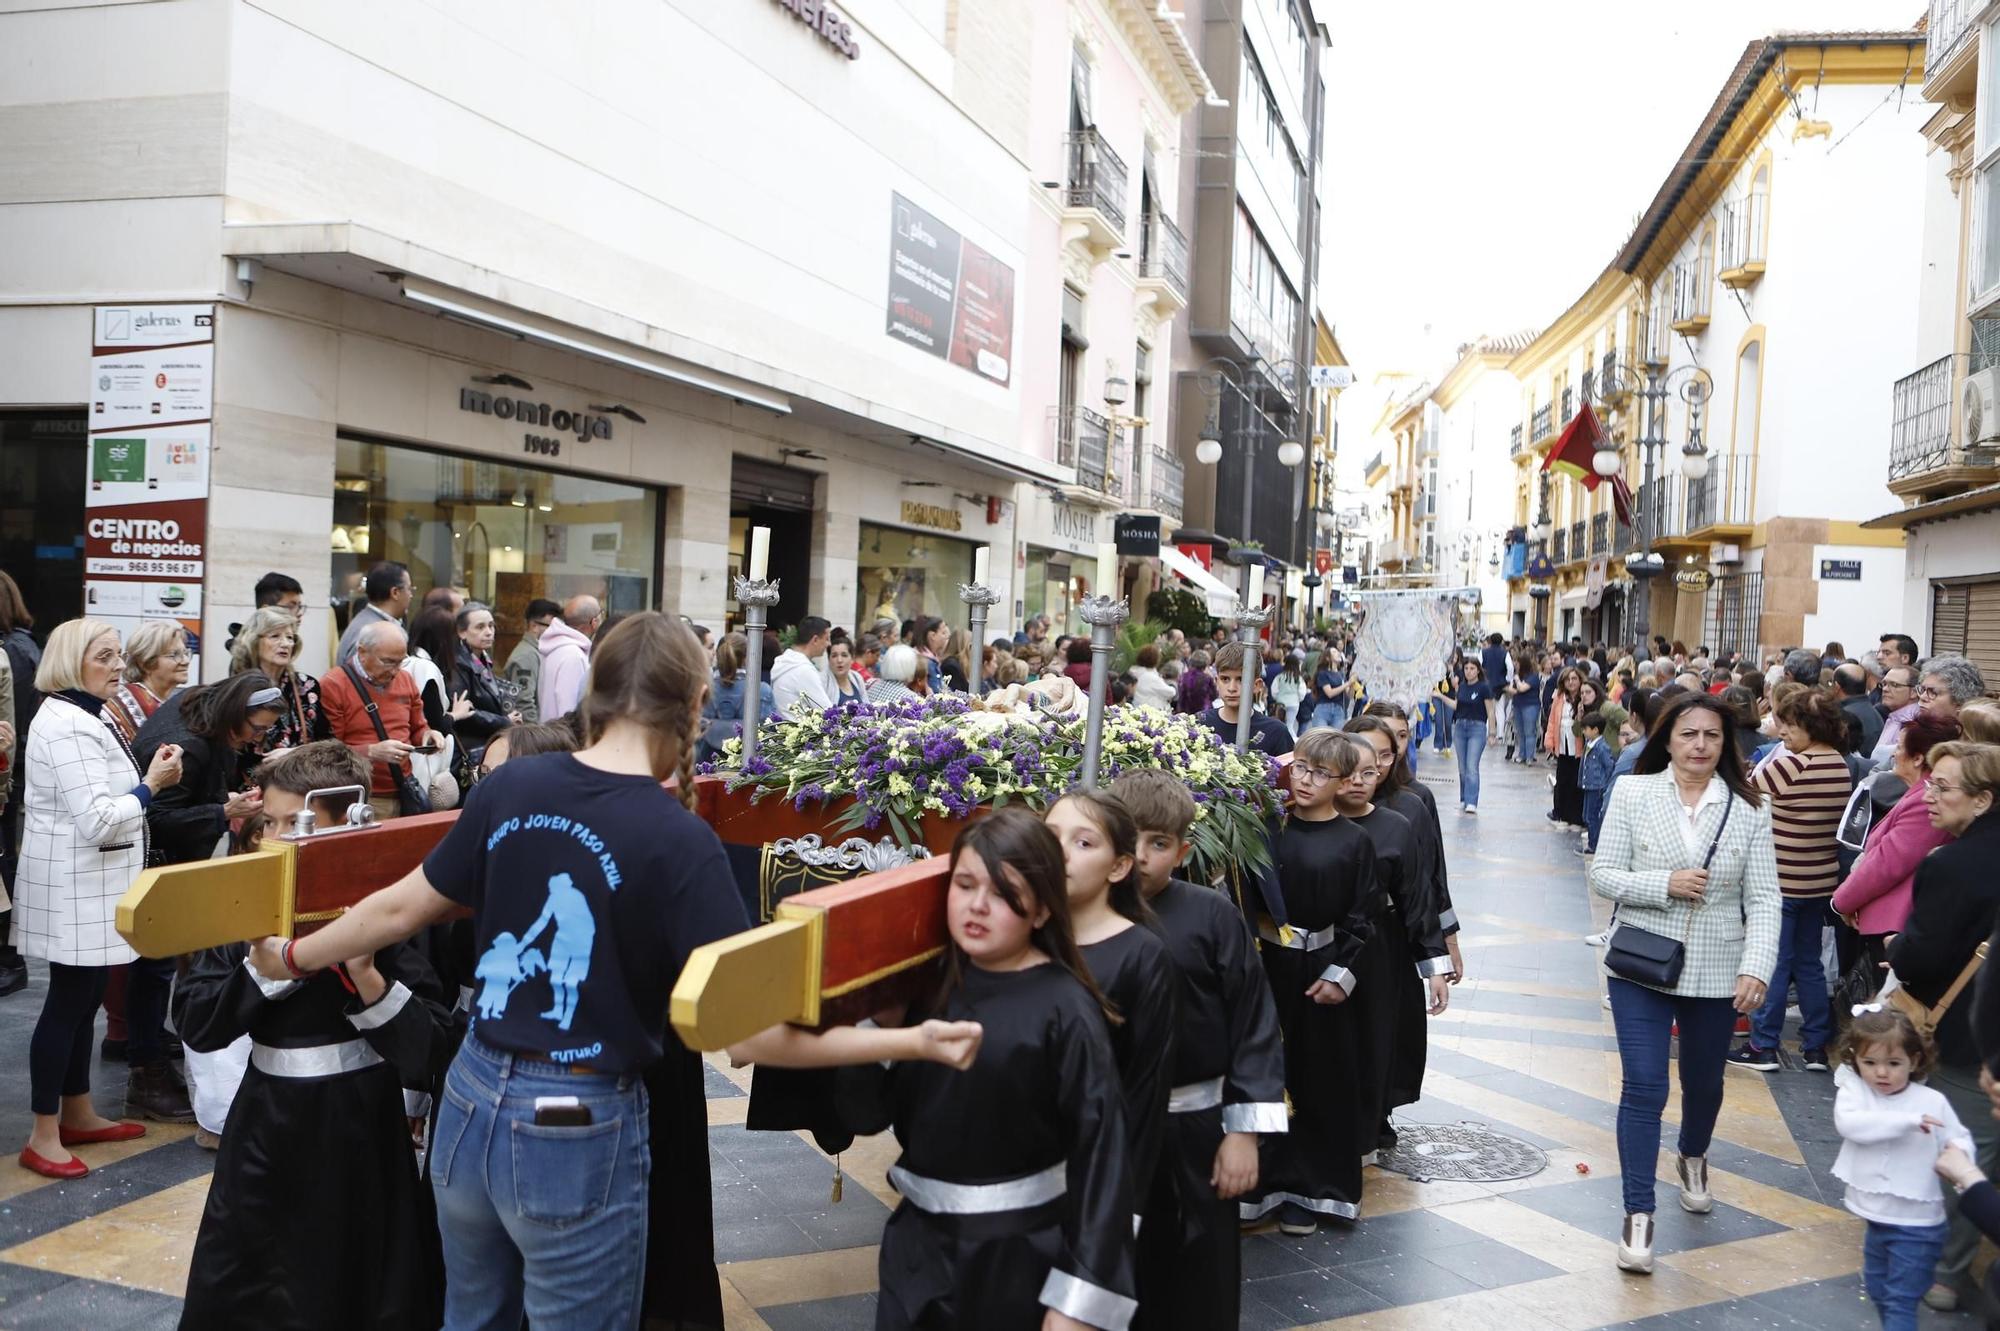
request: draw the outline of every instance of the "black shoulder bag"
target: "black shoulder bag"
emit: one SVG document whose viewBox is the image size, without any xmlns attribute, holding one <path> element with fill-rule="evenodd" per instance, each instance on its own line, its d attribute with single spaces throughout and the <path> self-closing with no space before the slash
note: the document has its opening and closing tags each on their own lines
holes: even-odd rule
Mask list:
<svg viewBox="0 0 2000 1331">
<path fill-rule="evenodd" d="M 1700 907 L 1689 907 L 1682 938 L 1677 940 L 1621 922 L 1608 940 L 1604 963 L 1612 973 L 1622 978 L 1654 988 L 1671 989 L 1675 987 L 1685 962 L 1685 946 L 1691 934 L 1693 921 Z M 1718 848 L 1736 799 L 1733 792 L 1728 795 L 1722 820 L 1700 867 L 1708 869 Z"/>
<path fill-rule="evenodd" d="M 405 817 L 432 812 L 432 804 L 428 793 L 412 774 L 403 768 L 400 763 L 389 764 L 395 776 L 400 813 Z M 343 663 L 343 669 L 353 684 L 365 708 L 379 740 L 386 741 L 390 738 L 373 699 L 370 686 L 351 663 Z"/>
</svg>

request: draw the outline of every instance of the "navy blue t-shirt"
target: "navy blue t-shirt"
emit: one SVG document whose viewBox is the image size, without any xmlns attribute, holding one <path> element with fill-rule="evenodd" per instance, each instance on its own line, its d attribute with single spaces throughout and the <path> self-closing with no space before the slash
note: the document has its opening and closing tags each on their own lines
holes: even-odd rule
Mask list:
<svg viewBox="0 0 2000 1331">
<path fill-rule="evenodd" d="M 436 892 L 473 910 L 477 956 L 473 1027 L 482 1041 L 498 1050 L 606 1071 L 632 1072 L 660 1059 L 672 987 L 692 949 L 749 927 L 725 854 L 716 833 L 650 777 L 604 773 L 567 754 L 544 754 L 508 762 L 475 787 L 452 830 L 424 861 L 424 874 Z"/>
<path fill-rule="evenodd" d="M 1456 699 L 1455 720 L 1485 722 L 1488 718 L 1487 703 L 1497 699 L 1498 695 L 1494 687 L 1483 679 L 1473 683 L 1460 684 Z"/>
</svg>

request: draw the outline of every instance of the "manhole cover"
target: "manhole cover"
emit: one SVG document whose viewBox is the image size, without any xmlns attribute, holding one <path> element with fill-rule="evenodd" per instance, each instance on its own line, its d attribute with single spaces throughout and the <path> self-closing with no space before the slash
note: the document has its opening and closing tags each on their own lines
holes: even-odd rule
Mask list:
<svg viewBox="0 0 2000 1331">
<path fill-rule="evenodd" d="M 1497 1181 L 1528 1177 L 1548 1167 L 1546 1153 L 1530 1144 L 1476 1124 L 1397 1124 L 1398 1144 L 1393 1151 L 1377 1155 L 1377 1167 L 1422 1182 L 1437 1180 Z"/>
</svg>

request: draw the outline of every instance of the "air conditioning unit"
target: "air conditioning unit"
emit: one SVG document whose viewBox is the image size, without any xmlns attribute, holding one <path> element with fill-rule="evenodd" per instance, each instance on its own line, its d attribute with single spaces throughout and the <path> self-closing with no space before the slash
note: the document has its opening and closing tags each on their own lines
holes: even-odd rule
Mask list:
<svg viewBox="0 0 2000 1331">
<path fill-rule="evenodd" d="M 1964 381 L 1961 400 L 1962 446 L 1968 449 L 1977 449 L 2000 444 L 2000 369 L 1986 368 L 1969 374 Z"/>
<path fill-rule="evenodd" d="M 1719 565 L 1734 565 L 1743 562 L 1740 545 L 1731 543 L 1712 545 L 1710 552 L 1710 562 Z"/>
</svg>

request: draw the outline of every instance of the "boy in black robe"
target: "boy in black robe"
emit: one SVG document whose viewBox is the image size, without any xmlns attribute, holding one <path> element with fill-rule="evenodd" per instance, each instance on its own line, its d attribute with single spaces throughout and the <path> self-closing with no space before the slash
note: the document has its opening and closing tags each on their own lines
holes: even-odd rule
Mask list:
<svg viewBox="0 0 2000 1331">
<path fill-rule="evenodd" d="M 406 1090 L 429 1087 L 448 1048 L 449 1013 L 432 972 L 412 949 L 398 945 L 297 982 L 271 983 L 250 970 L 242 944 L 202 952 L 176 983 L 172 1004 L 177 1031 L 192 1050 L 220 1050 L 245 1033 L 254 1039 L 250 1066 L 232 1105 L 192 1258 L 181 1326 L 189 1330 L 245 1326 L 292 1331 L 359 1326 L 432 1331 L 442 1320 L 443 1271 L 433 1199 L 419 1175 Z M 339 829 L 348 803 L 366 798 L 368 770 L 345 744 L 321 740 L 262 763 L 258 774 L 273 835 L 282 835 L 312 791 L 359 787 L 311 802 L 319 829 Z"/>
</svg>

